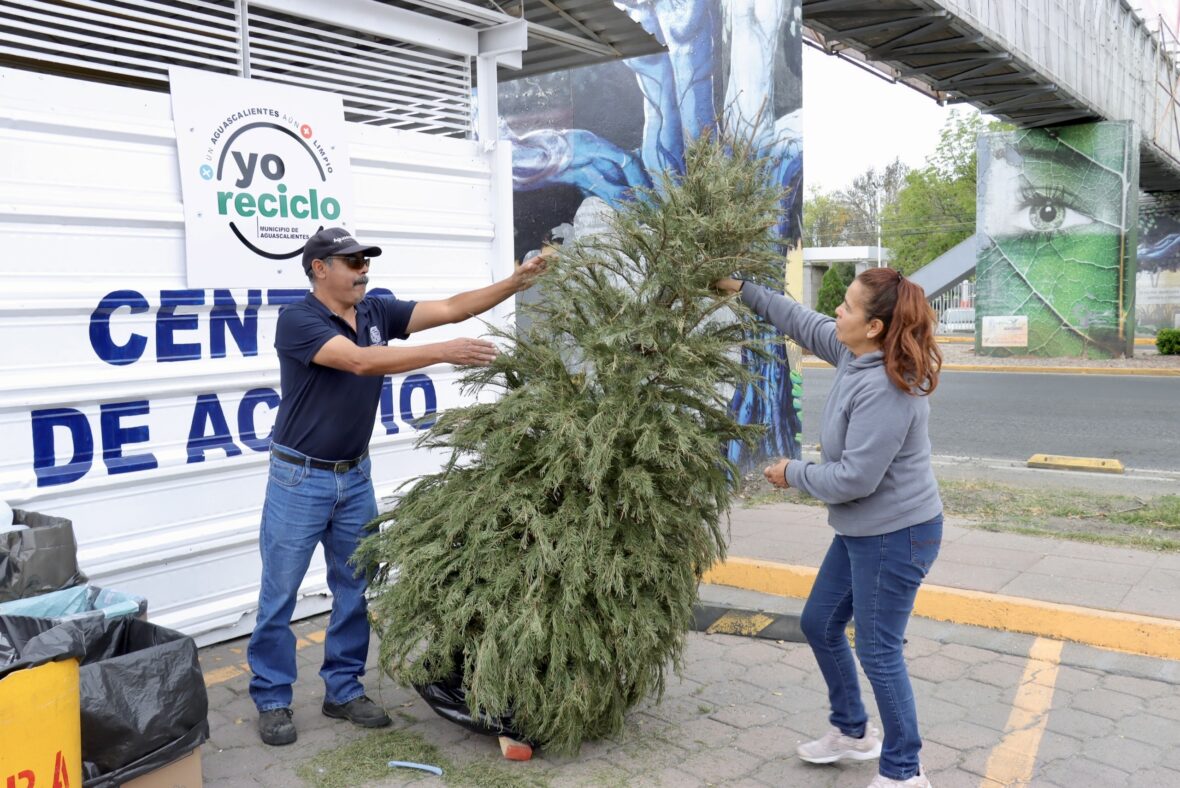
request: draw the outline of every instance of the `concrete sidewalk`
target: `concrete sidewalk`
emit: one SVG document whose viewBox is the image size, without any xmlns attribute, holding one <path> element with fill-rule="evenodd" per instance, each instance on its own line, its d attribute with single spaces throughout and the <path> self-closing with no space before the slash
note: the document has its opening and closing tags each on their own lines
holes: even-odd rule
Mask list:
<svg viewBox="0 0 1180 788">
<path fill-rule="evenodd" d="M 926 583 L 960 589 L 1001 594 L 1090 608 L 1180 620 L 1180 555 L 1015 534 L 989 532 L 969 527 L 968 522 L 951 517 L 945 521 L 942 549 Z M 777 504 L 746 508 L 735 507 L 730 514 L 731 542 L 729 556 L 761 559 L 818 568 L 833 537 L 825 508 L 798 504 Z"/>
<path fill-rule="evenodd" d="M 1006 784 L 1058 788 L 1180 785 L 1180 662 L 1124 653 L 1041 636 L 914 617 L 906 648 L 924 739 L 922 762 L 937 788 L 997 788 Z M 670 675 L 664 701 L 644 700 L 628 716 L 624 731 L 612 740 L 587 743 L 575 758 L 540 752 L 527 764 L 503 761 L 494 738 L 473 734 L 440 718 L 411 690 L 397 686 L 377 670 L 374 642 L 365 686 L 394 716 L 393 736 L 408 736 L 437 748 L 437 760 L 449 769 L 444 779 L 378 765 L 376 771 L 350 785 L 458 784 L 498 786 L 816 786 L 864 788 L 875 774 L 875 762 L 816 767 L 794 756 L 795 745 L 826 730 L 827 698 L 814 658 L 806 644 L 690 632 L 682 675 Z M 1111 624 L 1147 617 L 1163 624 L 1180 618 L 1180 558 L 1163 554 L 985 532 L 951 520 L 929 584 L 954 592 L 1009 595 L 1031 605 L 1065 605 L 1071 613 L 1104 612 Z M 248 697 L 244 639 L 200 649 L 209 692 L 211 737 L 202 750 L 206 786 L 300 786 L 319 758 L 365 743 L 378 744 L 381 758 L 402 759 L 405 751 L 389 733 L 367 731 L 321 715 L 322 686 L 318 677 L 326 615 L 297 623 L 299 677 L 293 707 L 300 740 L 291 747 L 271 748 L 258 741 L 255 708 Z M 831 538 L 823 508 L 778 504 L 731 511 L 732 559 L 791 566 L 802 577 L 817 568 Z M 803 599 L 706 584 L 700 591 L 705 602 L 794 614 Z M 876 707 L 862 674 L 865 703 L 875 719 Z"/>
<path fill-rule="evenodd" d="M 1180 555 L 981 530 L 969 527 L 966 521 L 947 518 L 941 551 L 920 595 L 916 612 L 941 620 L 1048 636 L 1138 653 L 1180 660 Z M 749 508 L 734 508 L 730 514 L 731 539 L 729 569 L 713 571 L 706 579 L 716 583 L 792 597 L 804 598 L 815 569 L 819 567 L 833 536 L 824 507 L 783 503 Z"/>
</svg>

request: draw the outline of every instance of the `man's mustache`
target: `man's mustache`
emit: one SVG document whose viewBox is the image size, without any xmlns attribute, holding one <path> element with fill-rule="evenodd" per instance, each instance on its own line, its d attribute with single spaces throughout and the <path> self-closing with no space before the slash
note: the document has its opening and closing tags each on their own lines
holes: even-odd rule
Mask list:
<svg viewBox="0 0 1180 788">
<path fill-rule="evenodd" d="M 359 285 L 367 285 L 369 281 L 369 277 L 367 275 L 363 275 L 358 277 L 354 280 L 354 286 Z"/>
</svg>

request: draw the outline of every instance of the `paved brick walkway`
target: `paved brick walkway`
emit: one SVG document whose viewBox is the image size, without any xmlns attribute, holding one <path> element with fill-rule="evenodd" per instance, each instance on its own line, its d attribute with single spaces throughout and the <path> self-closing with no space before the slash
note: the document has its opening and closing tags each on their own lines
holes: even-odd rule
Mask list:
<svg viewBox="0 0 1180 788">
<path fill-rule="evenodd" d="M 937 788 L 981 787 L 1020 784 L 1049 788 L 1180 787 L 1180 662 L 1137 656 L 1010 632 L 914 619 L 909 629 L 907 650 L 925 742 L 921 758 Z M 539 753 L 530 763 L 505 763 L 493 738 L 475 735 L 436 716 L 420 698 L 372 669 L 366 681 L 370 694 L 392 711 L 396 725 L 439 747 L 452 764 L 483 764 L 501 775 L 552 786 L 867 786 L 875 772 L 875 763 L 812 767 L 794 756 L 796 743 L 826 730 L 826 698 L 822 680 L 807 645 L 692 632 L 682 677 L 671 676 L 663 702 L 640 705 L 617 740 L 590 743 L 574 758 Z M 975 531 L 951 522 L 931 583 L 1180 619 L 1180 563 L 1169 555 Z M 256 737 L 255 712 L 246 692 L 245 642 L 240 640 L 201 649 L 201 659 L 209 685 L 211 740 L 202 748 L 206 786 L 299 786 L 296 768 L 321 752 L 373 734 L 319 714 L 322 689 L 317 675 L 326 616 L 298 622 L 300 675 L 294 707 L 300 738 L 292 748 L 267 748 Z M 820 509 L 792 504 L 733 511 L 731 554 L 816 567 L 830 537 Z M 802 601 L 707 585 L 701 599 L 712 604 L 797 614 Z M 389 786 L 438 782 L 438 778 L 400 771 L 371 784 Z M 861 677 L 868 706 L 875 709 L 867 683 Z"/>
<path fill-rule="evenodd" d="M 1031 784 L 1048 788 L 1166 787 L 1180 784 L 1180 664 L 1065 644 L 1056 667 L 1038 669 L 1031 682 L 1045 682 L 1045 672 L 1055 674 L 1043 714 L 1018 706 L 1036 638 L 915 619 L 907 647 L 925 741 L 922 758 L 935 787 L 997 786 L 985 776 L 1012 772 L 1003 757 L 1005 737 L 1043 724 L 1031 763 Z M 371 694 L 391 709 L 397 725 L 438 746 L 454 764 L 483 763 L 553 786 L 865 786 L 874 777 L 874 763 L 814 767 L 794 757 L 795 744 L 826 729 L 826 701 L 822 681 L 807 645 L 691 633 L 682 678 L 672 677 L 662 703 L 645 704 L 631 714 L 625 732 L 616 740 L 588 744 L 577 758 L 553 758 L 542 752 L 529 763 L 504 763 L 494 739 L 472 734 L 436 716 L 416 695 L 372 671 L 366 680 Z M 320 715 L 321 687 L 316 672 L 323 651 L 315 641 L 327 620 L 321 616 L 296 625 L 305 647 L 299 650 L 300 679 L 296 689 L 295 718 L 301 737 L 292 748 L 270 748 L 259 743 L 244 673 L 210 686 L 212 737 L 203 749 L 206 786 L 299 786 L 296 768 L 319 752 L 373 734 Z M 245 642 L 235 641 L 201 650 L 202 661 L 208 674 L 243 660 Z M 374 784 L 389 786 L 437 782 L 437 778 L 400 772 Z M 862 678 L 870 708 L 871 694 Z"/>
</svg>

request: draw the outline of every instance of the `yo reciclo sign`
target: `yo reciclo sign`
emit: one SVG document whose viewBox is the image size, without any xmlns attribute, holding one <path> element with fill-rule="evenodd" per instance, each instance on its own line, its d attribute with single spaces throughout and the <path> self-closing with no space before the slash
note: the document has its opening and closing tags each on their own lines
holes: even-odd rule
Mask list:
<svg viewBox="0 0 1180 788">
<path fill-rule="evenodd" d="M 352 227 L 352 182 L 342 100 L 334 94 L 174 67 L 169 70 L 172 110 L 178 149 L 185 220 L 187 282 L 189 287 L 254 287 L 307 285 L 300 257 L 306 239 L 320 228 L 334 226 Z"/>
</svg>

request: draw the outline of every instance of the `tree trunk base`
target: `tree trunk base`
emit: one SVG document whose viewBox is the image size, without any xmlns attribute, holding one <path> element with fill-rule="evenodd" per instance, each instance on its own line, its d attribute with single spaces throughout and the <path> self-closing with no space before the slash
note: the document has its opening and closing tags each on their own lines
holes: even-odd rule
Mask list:
<svg viewBox="0 0 1180 788">
<path fill-rule="evenodd" d="M 515 761 L 526 761 L 531 760 L 533 753 L 533 747 L 527 743 L 516 740 L 506 736 L 499 736 L 498 738 L 502 754 L 505 759 Z"/>
</svg>

